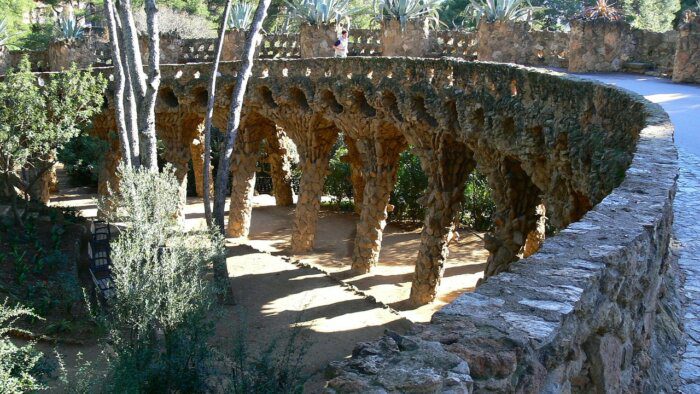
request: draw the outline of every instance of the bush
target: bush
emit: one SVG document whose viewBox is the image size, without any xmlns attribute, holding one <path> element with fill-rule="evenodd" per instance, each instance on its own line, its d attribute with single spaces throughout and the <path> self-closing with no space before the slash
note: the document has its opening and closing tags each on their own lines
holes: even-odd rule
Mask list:
<svg viewBox="0 0 700 394">
<path fill-rule="evenodd" d="M 334 148 L 329 164 L 329 172 L 325 180 L 324 190 L 324 194 L 332 196 L 339 208 L 343 199 L 352 197 L 353 190 L 350 179 L 351 175 L 351 170 L 350 165 L 342 160 L 343 155 L 344 157 L 349 151 L 340 137 Z"/>
<path fill-rule="evenodd" d="M 491 189 L 488 185 L 486 177 L 475 171 L 470 174 L 467 181 L 464 192 L 464 200 L 461 213 L 460 222 L 465 225 L 476 230 L 485 231 L 490 230 L 492 226 L 492 216 L 495 211 L 495 204 L 493 200 Z"/>
<path fill-rule="evenodd" d="M 393 221 L 418 222 L 424 219 L 425 211 L 420 199 L 425 193 L 428 186 L 428 179 L 421 166 L 419 158 L 409 151 L 405 151 L 400 156 L 397 182 L 391 194 L 390 203 L 395 207 L 389 218 Z M 464 199 L 460 215 L 460 223 L 476 230 L 485 231 L 490 229 L 492 224 L 491 217 L 495 210 L 495 204 L 486 178 L 475 170 L 469 176 L 464 189 Z"/>
<path fill-rule="evenodd" d="M 6 299 L 0 306 L 0 393 L 20 393 L 45 389 L 46 387 L 39 381 L 47 372 L 41 368 L 43 355 L 31 344 L 19 347 L 12 343 L 6 336 L 13 331 L 27 333 L 26 331 L 17 328 L 13 325 L 17 320 L 23 317 L 39 318 L 32 310 L 19 306 L 9 307 Z"/>
<path fill-rule="evenodd" d="M 104 155 L 108 149 L 108 143 L 102 140 L 85 134 L 81 134 L 68 142 L 63 148 L 58 151 L 57 159 L 65 165 L 65 169 L 72 182 L 77 185 L 96 186 Z"/>
<path fill-rule="evenodd" d="M 424 216 L 424 208 L 418 200 L 423 196 L 428 185 L 428 179 L 421 166 L 419 158 L 409 151 L 401 152 L 396 184 L 390 196 L 390 204 L 394 205 L 394 211 L 390 213 L 389 220 L 400 221 L 408 221 L 413 222 L 422 221 Z"/>
<path fill-rule="evenodd" d="M 109 202 L 118 208 L 111 219 L 125 221 L 126 227 L 111 244 L 112 271 L 115 285 L 115 294 L 104 317 L 110 336 L 111 347 L 115 355 L 110 364 L 108 391 L 147 392 L 186 392 L 201 391 L 207 384 L 206 380 L 211 369 L 211 349 L 206 342 L 213 332 L 213 319 L 211 313 L 214 309 L 216 288 L 206 276 L 208 266 L 223 259 L 223 239 L 215 232 L 185 232 L 176 219 L 178 204 L 178 185 L 172 167 L 168 165 L 159 173 L 120 167 L 120 190 Z"/>
<path fill-rule="evenodd" d="M 184 39 L 205 38 L 213 38 L 217 37 L 217 33 L 213 24 L 203 16 L 189 14 L 188 13 L 165 7 L 159 7 L 158 18 L 159 28 L 162 35 L 169 35 Z M 147 28 L 145 11 L 141 9 L 134 13 L 134 18 L 137 29 L 141 32 L 145 32 Z M 188 7 L 186 11 L 191 11 Z"/>
</svg>

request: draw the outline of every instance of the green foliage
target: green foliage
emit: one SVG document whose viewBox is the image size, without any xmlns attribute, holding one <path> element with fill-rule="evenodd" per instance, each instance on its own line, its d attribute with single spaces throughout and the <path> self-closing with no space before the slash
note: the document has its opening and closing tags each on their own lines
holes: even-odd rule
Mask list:
<svg viewBox="0 0 700 394">
<path fill-rule="evenodd" d="M 677 13 L 681 8 L 681 4 L 680 0 L 622 0 L 622 10 L 624 14 L 629 16 L 630 21 L 634 27 L 661 32 L 673 29 L 673 21 Z"/>
<path fill-rule="evenodd" d="M 8 24 L 6 19 L 2 18 L 1 20 L 0 18 L 0 49 L 4 48 L 8 43 L 11 38 L 11 34 L 10 33 Z"/>
<path fill-rule="evenodd" d="M 67 173 L 70 177 L 72 182 L 77 185 L 86 185 L 97 186 L 98 177 L 104 155 L 107 151 L 109 145 L 104 140 L 84 134 L 82 134 L 73 138 L 67 143 L 59 149 L 57 157 L 60 162 L 64 164 Z"/>
<path fill-rule="evenodd" d="M 389 214 L 390 220 L 397 221 L 418 222 L 423 220 L 425 212 L 422 203 L 422 199 L 428 187 L 428 179 L 421 166 L 419 158 L 408 151 L 401 153 L 396 184 L 390 198 L 390 203 L 396 208 Z M 475 171 L 469 175 L 464 191 L 464 199 L 460 215 L 460 222 L 464 225 L 480 231 L 487 231 L 492 225 L 491 217 L 495 209 L 495 204 L 492 197 L 491 190 L 484 176 Z"/>
<path fill-rule="evenodd" d="M 349 0 L 287 0 L 287 5 L 292 16 L 304 23 L 315 26 L 332 23 L 337 23 L 348 17 L 353 13 L 349 8 Z"/>
<path fill-rule="evenodd" d="M 597 0 L 595 5 L 590 6 L 585 8 L 584 9 L 580 16 L 582 19 L 593 20 L 599 19 L 603 19 L 611 21 L 615 21 L 619 20 L 623 17 L 621 10 L 615 7 L 606 0 Z"/>
<path fill-rule="evenodd" d="M 25 55 L 17 71 L 10 71 L 0 85 L 0 179 L 7 185 L 15 183 L 23 190 L 27 190 L 53 162 L 48 159 L 52 154 L 80 132 L 79 126 L 90 121 L 91 116 L 99 111 L 103 98 L 102 93 L 106 86 L 106 80 L 100 74 L 94 74 L 90 71 L 82 72 L 73 67 L 68 71 L 51 75 L 50 81 L 37 81 L 37 77 L 31 73 L 29 61 Z M 21 170 L 33 170 L 23 172 L 35 174 L 31 179 L 17 176 Z"/>
<path fill-rule="evenodd" d="M 84 30 L 76 18 L 72 15 L 68 16 L 62 16 L 57 20 L 56 37 L 59 40 L 73 41 L 82 38 L 84 34 Z"/>
<path fill-rule="evenodd" d="M 330 169 L 325 181 L 324 188 L 324 193 L 334 197 L 336 203 L 339 207 L 344 198 L 350 198 L 352 195 L 352 185 L 350 181 L 351 173 L 350 165 L 342 160 L 343 156 L 347 155 L 348 151 L 341 138 L 333 147 L 333 153 L 329 162 Z"/>
<path fill-rule="evenodd" d="M 472 8 L 477 11 L 477 15 L 478 19 L 485 19 L 489 22 L 502 21 L 523 21 L 528 20 L 537 8 L 532 6 L 527 0 L 470 0 Z"/>
<path fill-rule="evenodd" d="M 475 171 L 470 174 L 465 187 L 460 222 L 465 225 L 476 230 L 485 231 L 489 230 L 492 226 L 492 222 L 491 218 L 496 209 L 491 190 L 484 176 Z"/>
<path fill-rule="evenodd" d="M 230 17 L 229 22 L 229 28 L 233 29 L 246 30 L 249 28 L 252 21 L 255 10 L 255 4 L 248 2 L 239 2 L 232 5 Z"/>
<path fill-rule="evenodd" d="M 178 8 L 169 8 L 159 3 L 158 11 L 159 28 L 162 35 L 168 35 L 184 39 L 205 38 L 213 38 L 217 37 L 216 27 L 214 23 L 205 17 L 206 13 L 193 12 L 189 14 L 187 9 L 183 10 Z M 137 28 L 142 35 L 147 31 L 146 15 L 144 9 L 140 9 L 134 12 L 134 20 Z"/>
<path fill-rule="evenodd" d="M 132 392 L 186 392 L 201 391 L 205 386 L 211 359 L 211 349 L 206 343 L 213 331 L 212 311 L 215 304 L 215 288 L 205 276 L 207 267 L 223 258 L 223 239 L 214 232 L 185 232 L 176 218 L 179 203 L 178 184 L 172 168 L 168 164 L 161 173 L 121 166 L 119 170 L 121 179 L 119 191 L 109 201 L 118 207 L 112 219 L 124 221 L 126 227 L 111 244 L 112 271 L 115 284 L 115 295 L 110 303 L 106 323 L 114 356 L 110 363 L 109 391 Z"/>
<path fill-rule="evenodd" d="M 30 12 L 35 7 L 34 0 L 0 0 L 0 10 L 2 10 L 2 17 L 1 17 L 5 24 L 5 33 L 6 41 L 5 45 L 8 45 L 12 47 L 16 46 L 18 40 L 29 33 L 30 27 L 28 24 L 24 23 L 24 15 Z M 0 39 L 2 38 L 2 34 L 0 34 Z M 0 47 L 3 45 L 1 42 Z"/>
<path fill-rule="evenodd" d="M 235 336 L 234 350 L 229 360 L 230 368 L 227 381 L 223 391 L 239 394 L 256 393 L 302 393 L 304 384 L 308 377 L 302 374 L 300 366 L 305 356 L 308 345 L 304 340 L 301 326 L 297 323 L 286 338 L 274 338 L 258 357 L 251 355 L 248 346 L 248 339 L 244 323 L 239 323 L 240 328 Z M 280 340 L 284 340 L 283 346 L 279 346 Z"/>
<path fill-rule="evenodd" d="M 424 215 L 424 209 L 420 201 L 428 186 L 428 179 L 421 166 L 419 158 L 408 151 L 401 152 L 396 185 L 390 196 L 390 203 L 395 207 L 393 212 L 390 213 L 390 220 L 412 221 L 414 222 L 422 220 Z"/>
<path fill-rule="evenodd" d="M 403 27 L 410 20 L 424 18 L 430 20 L 433 25 L 437 26 L 439 19 L 439 10 L 443 4 L 443 0 L 380 0 L 380 7 L 381 13 L 379 17 L 385 19 L 394 19 L 399 21 Z"/>
<path fill-rule="evenodd" d="M 34 348 L 34 343 L 19 347 L 10 341 L 6 336 L 11 332 L 29 333 L 16 327 L 15 323 L 22 317 L 39 318 L 32 310 L 18 305 L 10 308 L 6 299 L 0 306 L 0 393 L 22 393 L 30 391 L 41 390 L 46 388 L 40 381 L 42 373 L 41 368 L 42 354 Z"/>
</svg>

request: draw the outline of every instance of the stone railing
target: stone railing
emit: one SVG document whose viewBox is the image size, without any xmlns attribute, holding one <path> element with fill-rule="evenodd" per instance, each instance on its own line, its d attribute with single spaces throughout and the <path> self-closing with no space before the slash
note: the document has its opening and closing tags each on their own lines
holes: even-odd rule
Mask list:
<svg viewBox="0 0 700 394">
<path fill-rule="evenodd" d="M 259 53 L 259 57 L 267 59 L 272 58 L 295 58 L 300 56 L 300 47 L 297 34 L 269 34 L 264 36 L 263 40 L 260 45 Z"/>
<path fill-rule="evenodd" d="M 381 56 L 382 48 L 380 34 L 379 30 L 360 29 L 354 30 L 349 38 L 350 44 L 348 50 L 348 55 L 353 56 Z"/>
<path fill-rule="evenodd" d="M 429 292 L 430 278 L 439 277 L 446 255 L 440 253 L 449 238 L 454 203 L 463 190 L 464 175 L 476 166 L 487 175 L 496 203 L 496 229 L 485 238 L 493 274 L 472 293 L 465 293 L 434 315 L 430 324 L 419 325 L 406 336 L 389 333 L 386 337 L 358 345 L 351 358 L 331 364 L 328 392 L 585 392 L 661 392 L 666 368 L 658 361 L 657 320 L 665 314 L 659 300 L 664 292 L 678 167 L 671 122 L 659 106 L 617 88 L 556 73 L 503 64 L 467 62 L 455 59 L 357 58 L 345 59 L 260 60 L 255 66 L 245 101 L 240 149 L 233 175 L 234 189 L 231 200 L 229 233 L 246 234 L 249 223 L 256 156 L 246 147 L 260 147 L 260 139 L 275 141 L 274 133 L 283 130 L 300 150 L 302 173 L 300 196 L 296 209 L 292 247 L 312 246 L 326 162 L 318 158 L 327 157 L 340 129 L 355 147 L 382 146 L 382 151 L 360 150 L 360 164 L 379 169 L 380 179 L 367 179 L 357 236 L 358 258 L 373 255 L 376 243 L 359 242 L 366 227 L 376 233 L 381 216 L 370 214 L 386 207 L 384 184 L 400 150 L 412 145 L 430 179 L 441 179 L 424 203 L 428 213 L 418 253 L 415 288 Z M 156 119 L 159 137 L 167 145 L 178 175 L 186 179 L 189 143 L 203 117 L 210 64 L 164 65 Z M 536 206 L 544 201 L 550 223 L 561 230 L 545 241 L 537 253 L 513 263 L 527 235 L 537 224 Z M 223 63 L 214 117 L 215 124 L 225 124 L 238 63 Z M 104 134 L 114 127 L 109 108 L 95 122 L 95 132 Z"/>
<path fill-rule="evenodd" d="M 481 23 L 477 32 L 453 31 L 428 31 L 422 23 L 410 23 L 403 32 L 393 23 L 384 23 L 381 30 L 351 30 L 349 56 L 405 55 L 415 57 L 455 57 L 473 60 L 508 62 L 526 65 L 567 68 L 571 72 L 592 72 L 625 71 L 669 76 L 674 70 L 682 76 L 676 79 L 688 82 L 700 82 L 700 71 L 692 60 L 700 56 L 700 35 L 696 34 L 693 23 L 682 24 L 681 33 L 674 31 L 659 33 L 635 29 L 625 22 L 587 21 L 572 21 L 572 29 L 570 33 L 531 30 L 526 23 Z M 264 37 L 259 52 L 259 58 L 333 57 L 332 44 L 337 34 L 334 25 L 302 29 L 304 34 L 274 34 Z M 109 65 L 109 51 L 102 38 L 92 38 L 76 43 L 52 43 L 48 54 L 32 53 L 41 65 L 36 70 L 59 70 L 74 61 L 80 66 L 87 66 L 91 61 L 94 66 Z M 209 62 L 214 56 L 214 39 L 184 39 L 163 37 L 161 41 L 162 63 L 176 63 Z M 243 32 L 229 32 L 223 60 L 238 60 L 244 39 Z M 18 55 L 0 51 L 0 73 L 16 64 Z"/>
<path fill-rule="evenodd" d="M 469 60 L 476 60 L 478 49 L 476 33 L 457 30 L 438 30 L 436 31 L 431 31 L 431 53 L 435 56 L 442 56 L 462 58 Z"/>
<path fill-rule="evenodd" d="M 673 69 L 674 56 L 678 39 L 678 33 L 674 31 L 663 33 L 657 33 L 633 28 L 625 22 L 591 21 L 577 21 L 572 21 L 572 29 L 570 34 L 569 55 L 569 71 L 578 72 L 606 72 L 623 70 L 642 72 L 655 69 L 660 74 L 670 74 Z"/>
</svg>

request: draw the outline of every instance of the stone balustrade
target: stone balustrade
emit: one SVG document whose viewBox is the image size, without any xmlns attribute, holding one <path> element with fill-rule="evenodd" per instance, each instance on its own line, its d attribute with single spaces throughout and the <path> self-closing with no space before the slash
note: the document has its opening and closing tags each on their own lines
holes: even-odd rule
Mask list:
<svg viewBox="0 0 700 394">
<path fill-rule="evenodd" d="M 675 81 L 700 82 L 700 72 L 693 60 L 700 55 L 700 36 L 691 22 L 682 24 L 680 30 L 660 33 L 632 28 L 627 22 L 589 21 L 575 20 L 569 33 L 532 30 L 526 23 L 481 23 L 476 32 L 453 30 L 428 31 L 424 24 L 410 22 L 402 31 L 397 23 L 385 22 L 380 30 L 350 30 L 349 56 L 379 56 L 454 57 L 470 60 L 509 62 L 526 65 L 565 68 L 573 72 L 597 72 L 624 71 L 666 76 L 678 73 Z M 334 55 L 332 45 L 338 32 L 334 26 L 305 27 L 301 34 L 270 34 L 263 38 L 258 54 L 262 59 L 329 57 Z M 38 70 L 60 70 L 75 62 L 82 68 L 88 65 L 99 66 L 111 64 L 108 46 L 103 38 L 90 35 L 87 39 L 76 42 L 61 42 L 51 44 L 47 52 L 32 52 L 31 56 Z M 161 42 L 162 63 L 186 63 L 209 62 L 214 58 L 215 41 L 211 39 L 182 39 L 175 37 L 162 37 Z M 234 31 L 227 34 L 223 60 L 238 60 L 245 36 L 243 32 Z M 0 73 L 17 64 L 20 53 L 0 51 Z"/>
</svg>

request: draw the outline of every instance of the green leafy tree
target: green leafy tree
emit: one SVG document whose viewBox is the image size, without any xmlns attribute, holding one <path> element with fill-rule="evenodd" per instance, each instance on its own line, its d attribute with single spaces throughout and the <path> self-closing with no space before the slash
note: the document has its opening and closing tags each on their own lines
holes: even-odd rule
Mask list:
<svg viewBox="0 0 700 394">
<path fill-rule="evenodd" d="M 28 58 L 24 56 L 17 71 L 10 71 L 0 85 L 0 181 L 0 185 L 10 197 L 16 221 L 21 225 L 21 219 L 17 206 L 17 197 L 12 188 L 18 188 L 27 198 L 31 189 L 36 183 L 55 163 L 55 152 L 80 132 L 80 126 L 88 123 L 93 115 L 99 110 L 103 100 L 102 94 L 106 86 L 106 81 L 101 75 L 79 71 L 74 67 L 63 73 L 53 74 L 48 81 L 44 81 L 30 71 L 30 64 Z"/>
<path fill-rule="evenodd" d="M 677 13 L 681 8 L 681 4 L 680 0 L 624 0 L 621 5 L 623 12 L 630 20 L 633 26 L 638 28 L 661 32 L 673 29 L 673 22 Z"/>
<path fill-rule="evenodd" d="M 24 23 L 24 16 L 30 12 L 36 6 L 33 0 L 0 0 L 0 10 L 2 10 L 2 15 L 0 15 L 0 19 L 4 20 L 6 25 L 6 35 L 10 38 L 6 41 L 8 45 L 12 46 L 16 45 L 18 40 L 30 32 L 30 25 Z"/>
</svg>

